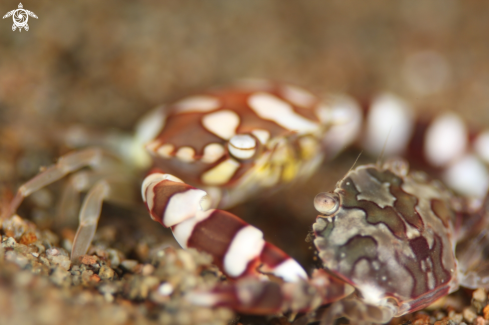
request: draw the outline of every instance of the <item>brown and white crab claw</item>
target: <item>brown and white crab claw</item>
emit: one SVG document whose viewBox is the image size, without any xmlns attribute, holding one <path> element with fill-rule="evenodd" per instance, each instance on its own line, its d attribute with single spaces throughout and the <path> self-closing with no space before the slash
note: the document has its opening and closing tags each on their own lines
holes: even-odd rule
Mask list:
<svg viewBox="0 0 489 325">
<path fill-rule="evenodd" d="M 152 218 L 166 227 L 170 227 L 178 243 L 184 248 L 192 247 L 208 253 L 213 256 L 215 264 L 230 278 L 239 278 L 251 274 L 262 277 L 269 273 L 288 281 L 296 281 L 300 279 L 307 279 L 307 273 L 298 263 L 281 250 L 264 240 L 262 232 L 231 213 L 222 210 L 214 209 L 205 210 L 208 204 L 206 192 L 184 183 L 179 179 L 169 174 L 153 173 L 146 177 L 143 183 L 142 191 L 143 197 Z"/>
<path fill-rule="evenodd" d="M 268 281 L 264 281 L 250 276 L 239 279 L 235 282 L 220 284 L 209 290 L 202 290 L 194 291 L 186 295 L 186 299 L 193 304 L 210 307 L 223 306 L 228 307 L 243 313 L 260 314 L 271 314 L 288 311 L 299 312 L 305 312 L 314 310 L 320 306 L 342 298 L 352 293 L 353 289 L 352 287 L 337 279 L 332 277 L 323 270 L 317 270 L 313 275 L 312 280 L 307 280 L 301 279 L 295 282 L 289 282 L 283 283 Z"/>
</svg>

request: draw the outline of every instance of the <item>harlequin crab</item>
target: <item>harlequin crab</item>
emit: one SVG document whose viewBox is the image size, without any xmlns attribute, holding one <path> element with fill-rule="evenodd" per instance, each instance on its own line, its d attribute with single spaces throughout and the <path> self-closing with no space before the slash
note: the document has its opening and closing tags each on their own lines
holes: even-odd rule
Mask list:
<svg viewBox="0 0 489 325">
<path fill-rule="evenodd" d="M 184 99 L 164 109 L 159 107 L 139 124 L 135 142 L 115 141 L 120 152 L 135 156 L 136 145 L 143 143 L 153 159 L 154 168 L 142 183 L 142 196 L 152 218 L 172 230 L 177 241 L 184 248 L 195 247 L 212 255 L 215 263 L 232 282 L 209 291 L 194 292 L 187 297 L 193 303 L 213 306 L 224 305 L 249 313 L 275 313 L 286 310 L 306 312 L 328 303 L 332 303 L 322 320 L 323 324 L 331 324 L 337 317 L 346 316 L 356 323 L 384 323 L 397 316 L 423 308 L 461 285 L 472 288 L 488 285 L 484 270 L 473 265 L 480 256 L 472 249 L 481 242 L 465 245 L 462 251 L 455 255 L 456 243 L 473 235 L 468 226 L 486 227 L 488 200 L 481 200 L 487 188 L 487 172 L 482 162 L 488 156 L 487 133 L 482 133 L 472 142 L 482 159 L 466 154 L 468 145 L 457 134 L 450 148 L 444 145 L 443 135 L 453 118 L 447 115 L 425 130 L 427 143 L 441 148 L 431 158 L 438 167 L 446 167 L 446 180 L 464 191 L 464 178 L 471 178 L 459 170 L 467 160 L 478 165 L 476 193 L 477 198 L 472 200 L 456 197 L 440 183 L 418 173 L 409 173 L 406 162 L 393 159 L 384 164 L 361 166 L 348 172 L 332 193 L 320 193 L 313 201 L 320 214 L 313 226 L 314 243 L 325 270 L 315 270 L 310 278 L 298 263 L 277 247 L 264 241 L 262 232 L 231 213 L 213 208 L 226 208 L 268 190 L 310 175 L 325 158 L 330 158 L 354 140 L 360 129 L 362 112 L 352 99 L 335 96 L 325 103 L 306 91 L 296 87 L 267 81 L 254 81 Z M 95 231 L 102 201 L 114 196 L 123 168 L 102 150 L 91 148 L 68 154 L 20 188 L 10 207 L 10 214 L 14 212 L 24 197 L 41 187 L 85 166 L 95 168 L 94 180 L 88 177 L 80 188 L 86 188 L 88 182 L 93 184 L 80 211 L 80 224 L 72 251 L 73 260 L 87 251 Z M 410 141 L 412 118 L 402 102 L 387 96 L 380 99 L 368 115 L 376 124 L 367 128 L 364 142 L 372 147 L 378 146 L 379 130 L 388 127 L 397 146 L 383 145 L 386 155 L 398 154 Z M 484 240 L 486 232 L 482 230 L 479 240 Z M 376 115 L 385 121 L 375 121 Z"/>
</svg>

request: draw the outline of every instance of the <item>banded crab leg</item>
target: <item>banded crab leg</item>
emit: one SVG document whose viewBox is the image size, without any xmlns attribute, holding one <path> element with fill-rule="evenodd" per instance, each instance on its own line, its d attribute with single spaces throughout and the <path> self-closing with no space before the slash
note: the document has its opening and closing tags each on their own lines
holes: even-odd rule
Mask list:
<svg viewBox="0 0 489 325">
<path fill-rule="evenodd" d="M 262 232 L 231 213 L 216 209 L 208 209 L 210 199 L 205 191 L 192 187 L 171 174 L 153 173 L 146 177 L 142 186 L 142 195 L 152 219 L 171 229 L 177 241 L 184 248 L 195 248 L 211 255 L 216 265 L 234 282 L 217 286 L 210 291 L 194 292 L 186 298 L 195 304 L 210 306 L 227 306 L 242 312 L 261 313 L 274 313 L 284 310 L 304 311 L 338 299 L 351 293 L 353 288 L 323 271 L 316 271 L 311 280 L 304 269 L 293 259 L 280 249 L 264 240 Z M 270 280 L 269 275 L 283 279 L 286 283 L 281 284 Z"/>
<path fill-rule="evenodd" d="M 56 164 L 49 167 L 21 186 L 19 188 L 3 218 L 9 217 L 15 213 L 17 209 L 25 198 L 34 192 L 46 186 L 59 180 L 69 174 L 85 167 L 89 167 L 99 173 L 99 179 L 95 181 L 84 200 L 79 216 L 79 226 L 73 243 L 71 255 L 72 261 L 76 261 L 80 255 L 86 254 L 94 235 L 100 214 L 102 202 L 108 199 L 116 201 L 132 201 L 129 193 L 119 190 L 119 188 L 126 188 L 126 186 L 116 186 L 130 181 L 124 175 L 121 163 L 109 155 L 99 148 L 89 148 L 69 153 L 61 157 Z"/>
<path fill-rule="evenodd" d="M 307 273 L 298 263 L 281 250 L 264 240 L 262 232 L 231 213 L 216 209 L 207 209 L 210 205 L 210 199 L 206 192 L 188 185 L 173 175 L 158 173 L 153 173 L 146 177 L 142 186 L 142 196 L 153 220 L 157 221 L 166 227 L 171 229 L 177 242 L 184 248 L 195 248 L 206 252 L 213 256 L 215 264 L 221 268 L 226 275 L 232 278 L 238 278 L 248 274 L 262 275 L 268 273 L 289 281 L 295 281 L 299 279 L 307 279 Z M 256 269 L 261 266 L 260 272 Z"/>
</svg>

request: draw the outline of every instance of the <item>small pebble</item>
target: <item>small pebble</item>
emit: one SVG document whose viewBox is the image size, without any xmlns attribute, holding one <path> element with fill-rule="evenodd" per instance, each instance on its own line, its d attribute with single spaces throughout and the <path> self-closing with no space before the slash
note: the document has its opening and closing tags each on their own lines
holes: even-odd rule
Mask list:
<svg viewBox="0 0 489 325">
<path fill-rule="evenodd" d="M 478 316 L 474 322 L 474 325 L 485 325 L 485 321 L 483 317 L 479 316 Z"/>
<path fill-rule="evenodd" d="M 20 244 L 29 245 L 37 241 L 37 237 L 34 233 L 30 232 L 29 232 L 22 235 L 19 241 Z"/>
<path fill-rule="evenodd" d="M 155 269 L 153 265 L 149 264 L 146 264 L 142 267 L 141 274 L 145 276 L 149 276 L 149 275 L 153 274 L 153 273 Z"/>
<path fill-rule="evenodd" d="M 79 257 L 79 260 L 81 264 L 90 265 L 96 264 L 98 262 L 98 258 L 95 256 L 87 255 L 83 255 Z"/>
<path fill-rule="evenodd" d="M 415 316 L 415 318 L 412 323 L 414 325 L 428 325 L 430 320 L 430 316 L 423 313 L 417 313 Z"/>
<path fill-rule="evenodd" d="M 184 269 L 188 271 L 192 271 L 195 270 L 196 266 L 195 260 L 194 259 L 190 252 L 183 250 L 178 250 L 177 253 L 177 255 L 180 260 L 183 264 L 184 265 Z"/>
<path fill-rule="evenodd" d="M 101 279 L 104 280 L 112 280 L 114 277 L 114 270 L 110 267 L 106 265 L 102 265 L 100 268 L 99 273 L 98 273 Z"/>
<path fill-rule="evenodd" d="M 482 312 L 483 314 L 483 316 L 485 320 L 489 320 L 489 305 L 488 305 L 484 307 Z"/>
<path fill-rule="evenodd" d="M 109 303 L 112 303 L 114 301 L 114 297 L 113 295 L 109 293 L 105 293 L 104 296 L 104 300 Z"/>
<path fill-rule="evenodd" d="M 67 280 L 69 279 L 70 274 L 71 273 L 60 267 L 56 267 L 53 272 L 50 276 L 51 281 L 57 285 L 60 286 L 64 286 L 62 285 L 67 284 Z"/>
<path fill-rule="evenodd" d="M 30 246 L 36 247 L 38 251 L 36 252 L 40 254 L 41 254 L 45 252 L 46 250 L 45 246 L 43 245 L 39 242 L 40 241 L 34 243 Z"/>
<path fill-rule="evenodd" d="M 163 296 L 168 296 L 172 294 L 174 290 L 173 285 L 167 282 L 163 282 L 158 288 L 158 293 Z"/>
<path fill-rule="evenodd" d="M 39 259 L 40 262 L 46 266 L 50 267 L 51 265 L 51 264 L 48 259 L 43 256 L 40 256 Z"/>
<path fill-rule="evenodd" d="M 120 266 L 124 268 L 126 270 L 132 272 L 134 272 L 138 264 L 138 261 L 134 260 L 129 260 L 129 259 L 121 262 Z"/>
<path fill-rule="evenodd" d="M 24 232 L 28 229 L 29 225 L 29 224 L 22 219 L 17 215 L 15 215 L 3 221 L 2 226 L 3 230 L 7 236 L 11 237 L 15 237 L 16 239 L 20 239 L 20 238 Z"/>
<path fill-rule="evenodd" d="M 484 289 L 480 288 L 474 291 L 472 296 L 474 300 L 482 302 L 485 302 L 487 298 L 487 295 Z"/>
<path fill-rule="evenodd" d="M 117 250 L 115 249 L 107 249 L 108 257 L 109 260 L 111 264 L 111 266 L 115 268 L 121 264 L 121 262 L 124 258 L 123 254 Z"/>
<path fill-rule="evenodd" d="M 5 260 L 16 264 L 20 267 L 22 268 L 26 267 L 29 263 L 29 260 L 24 256 L 13 251 L 8 251 L 6 252 L 5 253 Z"/>
<path fill-rule="evenodd" d="M 472 322 L 476 319 L 477 315 L 477 314 L 474 308 L 472 307 L 465 307 L 463 311 L 463 317 L 466 321 L 471 322 Z"/>
<path fill-rule="evenodd" d="M 48 254 L 48 259 L 52 264 L 57 265 L 58 265 L 67 271 L 70 269 L 71 264 L 71 260 L 66 256 L 62 255 L 50 256 Z"/>
<path fill-rule="evenodd" d="M 4 237 L 2 240 L 2 247 L 5 248 L 14 248 L 17 243 L 15 239 L 12 237 Z"/>
<path fill-rule="evenodd" d="M 118 291 L 119 293 L 119 288 L 116 283 L 112 282 L 104 282 L 106 283 L 102 283 L 98 288 L 99 292 L 103 294 L 110 294 L 112 295 L 117 293 Z"/>
<path fill-rule="evenodd" d="M 86 285 L 89 283 L 91 278 L 93 274 L 93 271 L 89 270 L 86 270 L 82 272 L 81 277 L 83 284 Z"/>
<path fill-rule="evenodd" d="M 46 250 L 46 254 L 48 257 L 51 256 L 67 256 L 68 258 L 68 254 L 65 250 L 58 248 L 51 248 Z"/>
</svg>

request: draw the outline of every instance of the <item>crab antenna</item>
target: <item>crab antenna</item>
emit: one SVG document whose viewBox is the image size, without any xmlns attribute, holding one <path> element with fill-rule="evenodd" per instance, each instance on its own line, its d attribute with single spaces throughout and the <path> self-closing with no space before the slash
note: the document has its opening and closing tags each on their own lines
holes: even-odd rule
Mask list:
<svg viewBox="0 0 489 325">
<path fill-rule="evenodd" d="M 364 151 L 361 151 L 354 162 L 351 167 L 347 173 L 348 174 L 354 167 L 358 161 L 360 157 L 363 152 Z"/>
<path fill-rule="evenodd" d="M 386 147 L 390 134 L 392 130 L 392 124 L 391 127 L 390 127 L 383 145 L 382 150 L 377 160 L 377 165 L 381 166 L 380 165 L 382 160 L 385 152 Z"/>
</svg>

